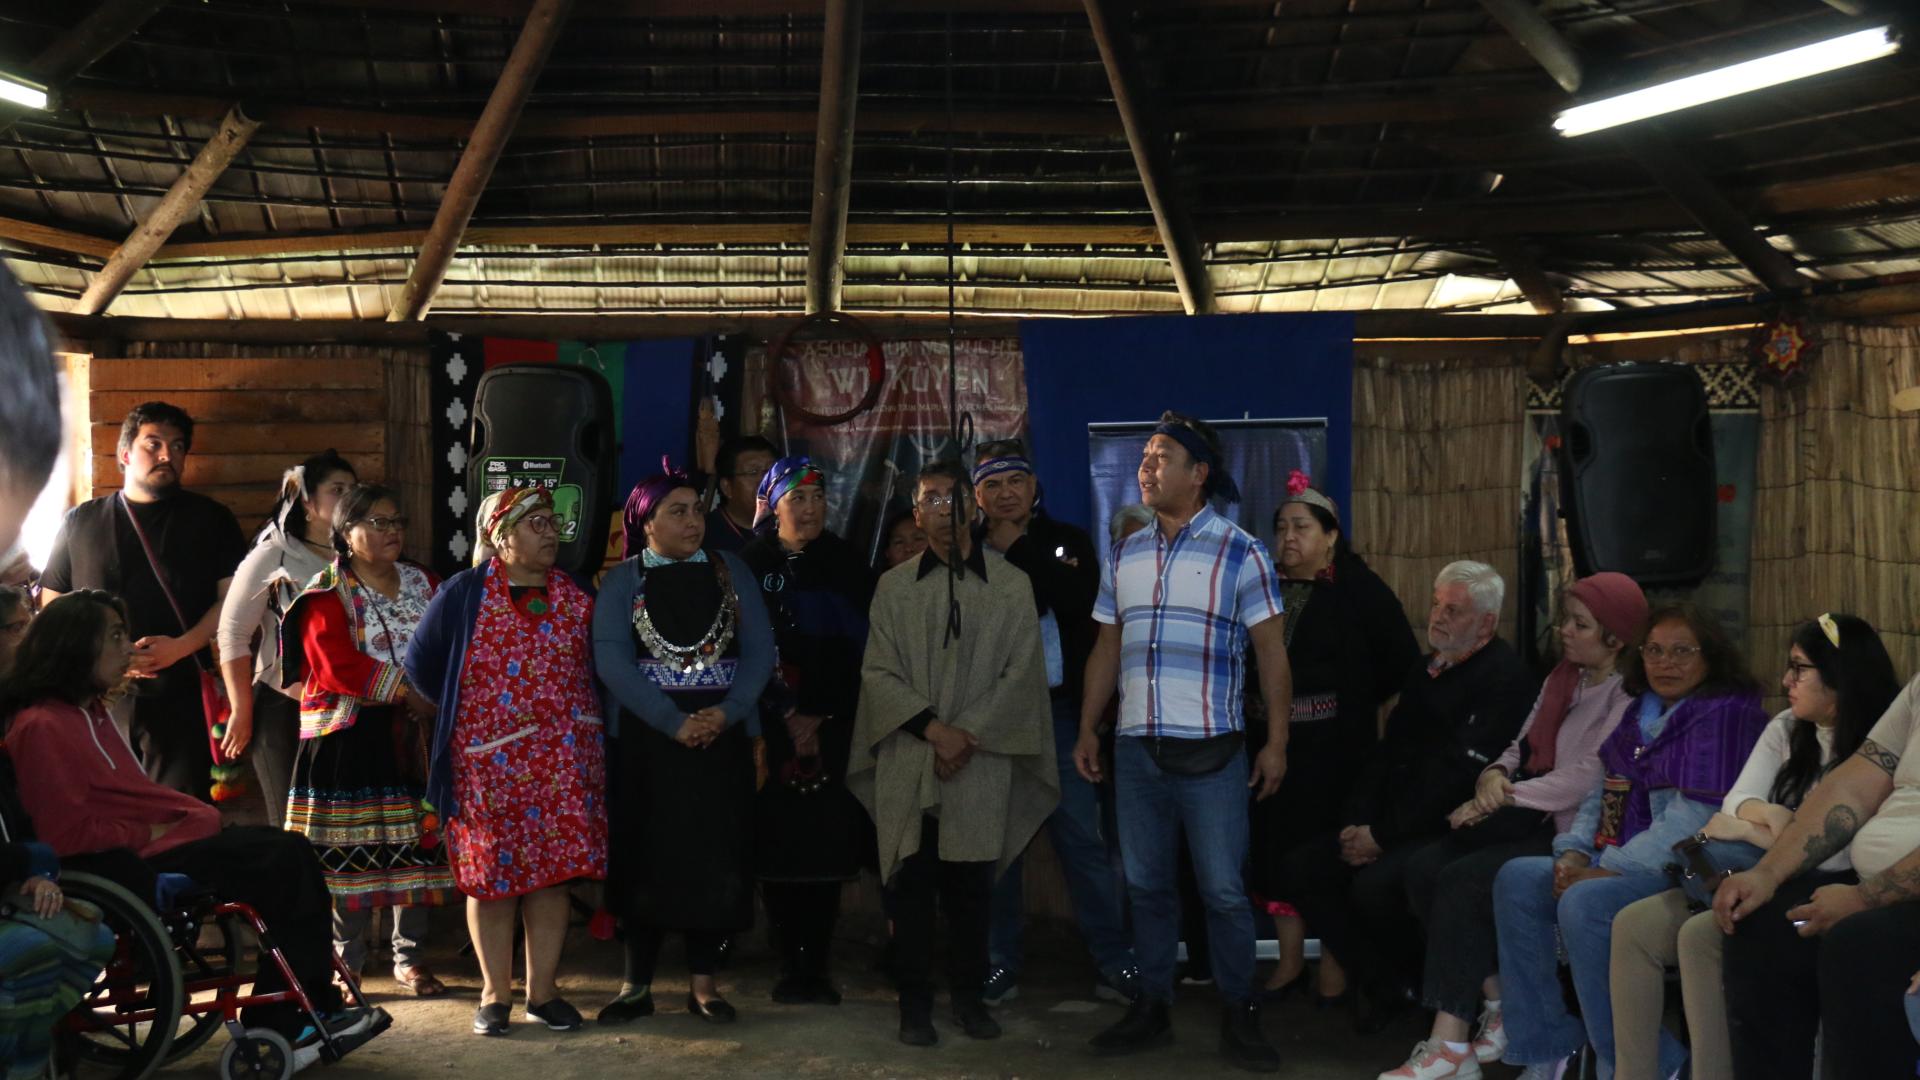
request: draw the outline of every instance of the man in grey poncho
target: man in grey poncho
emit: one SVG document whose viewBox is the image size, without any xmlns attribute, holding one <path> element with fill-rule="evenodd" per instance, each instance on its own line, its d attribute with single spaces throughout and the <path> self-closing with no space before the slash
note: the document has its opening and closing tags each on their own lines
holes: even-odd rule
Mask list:
<svg viewBox="0 0 1920 1080">
<path fill-rule="evenodd" d="M 903 1043 L 933 1046 L 931 973 L 936 895 L 947 917 L 950 989 L 956 1023 L 972 1038 L 994 1038 L 1001 1032 L 979 997 L 987 973 L 991 883 L 1027 845 L 1057 803 L 1058 783 L 1044 660 L 1030 584 L 1022 572 L 973 540 L 968 529 L 973 510 L 966 472 L 955 462 L 937 462 L 922 470 L 914 488 L 916 521 L 929 533 L 930 550 L 883 575 L 873 602 L 848 787 L 873 817 L 878 835 L 879 867 L 892 912 Z M 949 636 L 949 565 L 960 568 L 952 587 L 960 609 L 958 632 Z"/>
</svg>

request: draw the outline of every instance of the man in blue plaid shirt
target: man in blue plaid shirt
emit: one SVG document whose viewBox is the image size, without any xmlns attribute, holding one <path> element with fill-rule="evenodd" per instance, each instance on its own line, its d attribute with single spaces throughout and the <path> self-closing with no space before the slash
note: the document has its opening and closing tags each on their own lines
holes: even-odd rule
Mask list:
<svg viewBox="0 0 1920 1080">
<path fill-rule="evenodd" d="M 1262 1034 L 1252 984 L 1256 932 L 1242 874 L 1249 850 L 1249 787 L 1262 799 L 1272 796 L 1285 773 L 1292 680 L 1284 645 L 1282 606 L 1273 562 L 1261 542 L 1212 509 L 1211 500 L 1239 501 L 1212 429 L 1202 421 L 1168 412 L 1147 443 L 1138 474 L 1142 501 L 1156 513 L 1156 525 L 1120 542 L 1104 572 L 1094 616 L 1103 626 L 1087 667 L 1075 766 L 1090 783 L 1102 780 L 1098 727 L 1117 682 L 1122 693 L 1114 761 L 1121 850 L 1132 907 L 1142 993 L 1122 1020 L 1092 1040 L 1095 1052 L 1121 1055 L 1168 1043 L 1179 917 L 1176 881 L 1180 835 L 1184 829 L 1208 919 L 1212 968 L 1224 1005 L 1219 1048 L 1231 1064 L 1256 1071 L 1278 1070 L 1279 1054 Z M 1255 652 L 1270 731 L 1264 749 L 1250 761 L 1245 749 L 1242 706 L 1249 643 Z"/>
</svg>

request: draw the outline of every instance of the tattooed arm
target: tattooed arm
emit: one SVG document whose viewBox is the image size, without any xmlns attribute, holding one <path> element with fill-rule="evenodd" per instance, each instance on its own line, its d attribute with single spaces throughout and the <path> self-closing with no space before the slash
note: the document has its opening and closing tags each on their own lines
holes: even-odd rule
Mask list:
<svg viewBox="0 0 1920 1080">
<path fill-rule="evenodd" d="M 1735 923 L 1771 898 L 1781 883 L 1809 872 L 1846 848 L 1863 823 L 1873 815 L 1893 790 L 1893 774 L 1899 762 L 1899 755 L 1868 738 L 1854 755 L 1838 766 L 1812 789 L 1788 826 L 1756 867 L 1723 882 L 1714 894 L 1715 917 L 1724 932 L 1732 934 Z"/>
<path fill-rule="evenodd" d="M 1920 899 L 1920 849 L 1917 849 L 1886 870 L 1863 880 L 1859 886 L 1861 898 L 1871 908 Z"/>
</svg>

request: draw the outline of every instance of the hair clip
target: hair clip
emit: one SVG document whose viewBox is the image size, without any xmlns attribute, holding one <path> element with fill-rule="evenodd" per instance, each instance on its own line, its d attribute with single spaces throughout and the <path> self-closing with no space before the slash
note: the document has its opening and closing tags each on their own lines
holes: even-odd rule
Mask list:
<svg viewBox="0 0 1920 1080">
<path fill-rule="evenodd" d="M 1839 628 L 1831 613 L 1822 613 L 1816 620 L 1825 635 L 1832 645 L 1837 649 L 1841 647 L 1841 640 Z"/>
</svg>

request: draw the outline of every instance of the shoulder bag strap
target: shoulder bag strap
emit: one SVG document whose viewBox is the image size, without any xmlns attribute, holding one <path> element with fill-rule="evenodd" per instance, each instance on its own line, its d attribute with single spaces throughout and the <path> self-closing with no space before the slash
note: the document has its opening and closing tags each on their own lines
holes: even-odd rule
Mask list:
<svg viewBox="0 0 1920 1080">
<path fill-rule="evenodd" d="M 168 583 L 166 576 L 162 571 L 149 541 L 123 493 L 116 493 L 115 498 L 119 503 L 132 527 L 141 546 L 149 567 L 174 613 L 184 635 L 190 631 L 190 626 Z M 192 655 L 196 667 L 205 670 L 197 649 Z"/>
</svg>

